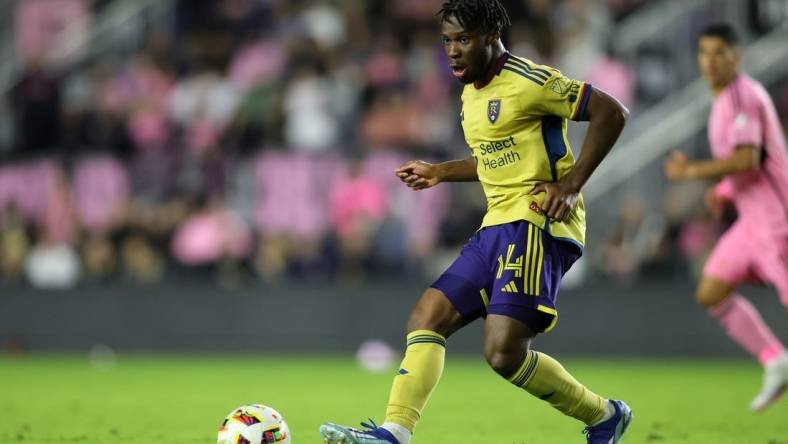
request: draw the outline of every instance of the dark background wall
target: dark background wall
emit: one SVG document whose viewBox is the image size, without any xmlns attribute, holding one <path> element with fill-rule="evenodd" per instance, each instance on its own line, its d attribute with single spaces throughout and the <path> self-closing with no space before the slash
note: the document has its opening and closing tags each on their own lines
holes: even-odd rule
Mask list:
<svg viewBox="0 0 788 444">
<path fill-rule="evenodd" d="M 424 288 L 421 282 L 376 282 L 354 287 L 345 287 L 295 282 L 270 286 L 254 286 L 240 290 L 225 290 L 206 282 L 166 282 L 154 287 L 138 287 L 126 285 L 84 285 L 72 291 L 45 292 L 24 288 L 0 287 L 0 342 L 22 341 L 32 350 L 85 350 L 96 344 L 104 344 L 119 350 L 285 352 L 352 352 L 367 338 L 383 339 L 399 349 L 403 341 L 403 327 L 410 308 Z M 634 288 L 599 283 L 587 286 L 582 290 L 563 291 L 559 299 L 560 321 L 554 331 L 537 339 L 535 347 L 555 353 L 620 355 L 745 356 L 691 299 L 692 289 L 689 285 L 663 281 L 641 282 Z M 788 321 L 785 310 L 772 288 L 748 287 L 743 291 L 755 304 L 780 338 L 788 340 Z M 455 335 L 449 342 L 451 352 L 480 353 L 482 349 L 482 324 L 478 321 Z"/>
</svg>

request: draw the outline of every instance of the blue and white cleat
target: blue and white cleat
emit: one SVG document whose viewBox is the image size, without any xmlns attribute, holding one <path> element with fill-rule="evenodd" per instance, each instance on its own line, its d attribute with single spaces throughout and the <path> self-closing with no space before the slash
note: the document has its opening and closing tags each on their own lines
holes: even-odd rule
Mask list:
<svg viewBox="0 0 788 444">
<path fill-rule="evenodd" d="M 387 430 L 378 426 L 370 419 L 371 425 L 362 421 L 361 425 L 365 430 L 347 427 L 332 423 L 327 423 L 320 426 L 320 433 L 324 440 L 324 444 L 400 444 L 398 440 Z"/>
<path fill-rule="evenodd" d="M 631 421 L 633 416 L 631 409 L 625 402 L 617 400 L 609 400 L 615 409 L 615 413 L 613 417 L 595 426 L 589 426 L 584 429 L 584 432 L 587 436 L 587 444 L 617 444 L 621 442 L 621 437 L 625 432 Z"/>
</svg>

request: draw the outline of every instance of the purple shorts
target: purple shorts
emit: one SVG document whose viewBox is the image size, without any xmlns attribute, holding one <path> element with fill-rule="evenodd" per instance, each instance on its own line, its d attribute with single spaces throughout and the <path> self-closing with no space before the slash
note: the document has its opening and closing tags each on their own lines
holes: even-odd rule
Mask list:
<svg viewBox="0 0 788 444">
<path fill-rule="evenodd" d="M 488 314 L 504 315 L 523 322 L 536 333 L 546 332 L 552 329 L 557 321 L 557 295 L 563 275 L 582 254 L 581 247 L 569 241 L 556 239 L 525 220 L 499 225 L 486 227 L 476 232 L 463 248 L 458 258 L 431 286 L 443 292 L 461 315 L 465 324 Z"/>
</svg>

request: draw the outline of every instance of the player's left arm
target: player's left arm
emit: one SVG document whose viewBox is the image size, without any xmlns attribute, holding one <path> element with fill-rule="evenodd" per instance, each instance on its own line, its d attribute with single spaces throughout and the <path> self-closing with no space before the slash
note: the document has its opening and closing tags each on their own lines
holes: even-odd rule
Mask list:
<svg viewBox="0 0 788 444">
<path fill-rule="evenodd" d="M 558 181 L 538 184 L 530 194 L 546 193 L 542 209 L 548 216 L 555 220 L 562 221 L 568 217 L 577 205 L 580 191 L 594 171 L 612 148 L 622 131 L 629 114 L 628 110 L 619 102 L 615 98 L 596 88 L 591 88 L 585 112 L 584 120 L 588 120 L 589 124 L 580 155 L 571 171 Z"/>
<path fill-rule="evenodd" d="M 754 145 L 746 144 L 738 146 L 734 153 L 725 158 L 696 161 L 689 161 L 685 155 L 678 151 L 674 151 L 671 156 L 665 163 L 664 168 L 666 176 L 672 180 L 709 179 L 718 179 L 730 174 L 744 173 L 759 168 L 760 150 Z"/>
</svg>

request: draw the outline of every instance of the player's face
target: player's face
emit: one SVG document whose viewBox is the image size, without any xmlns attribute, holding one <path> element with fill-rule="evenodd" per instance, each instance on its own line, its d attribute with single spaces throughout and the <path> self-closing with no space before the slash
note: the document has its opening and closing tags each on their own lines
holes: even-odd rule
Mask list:
<svg viewBox="0 0 788 444">
<path fill-rule="evenodd" d="M 461 82 L 467 84 L 474 82 L 482 78 L 486 72 L 487 65 L 492 57 L 492 36 L 479 32 L 471 32 L 463 28 L 453 16 L 441 23 L 441 34 L 444 47 L 453 75 Z"/>
<path fill-rule="evenodd" d="M 711 36 L 702 36 L 699 41 L 698 61 L 702 75 L 712 87 L 720 87 L 726 85 L 733 77 L 738 69 L 739 62 L 740 58 L 738 48 L 727 44 L 722 38 Z"/>
</svg>

